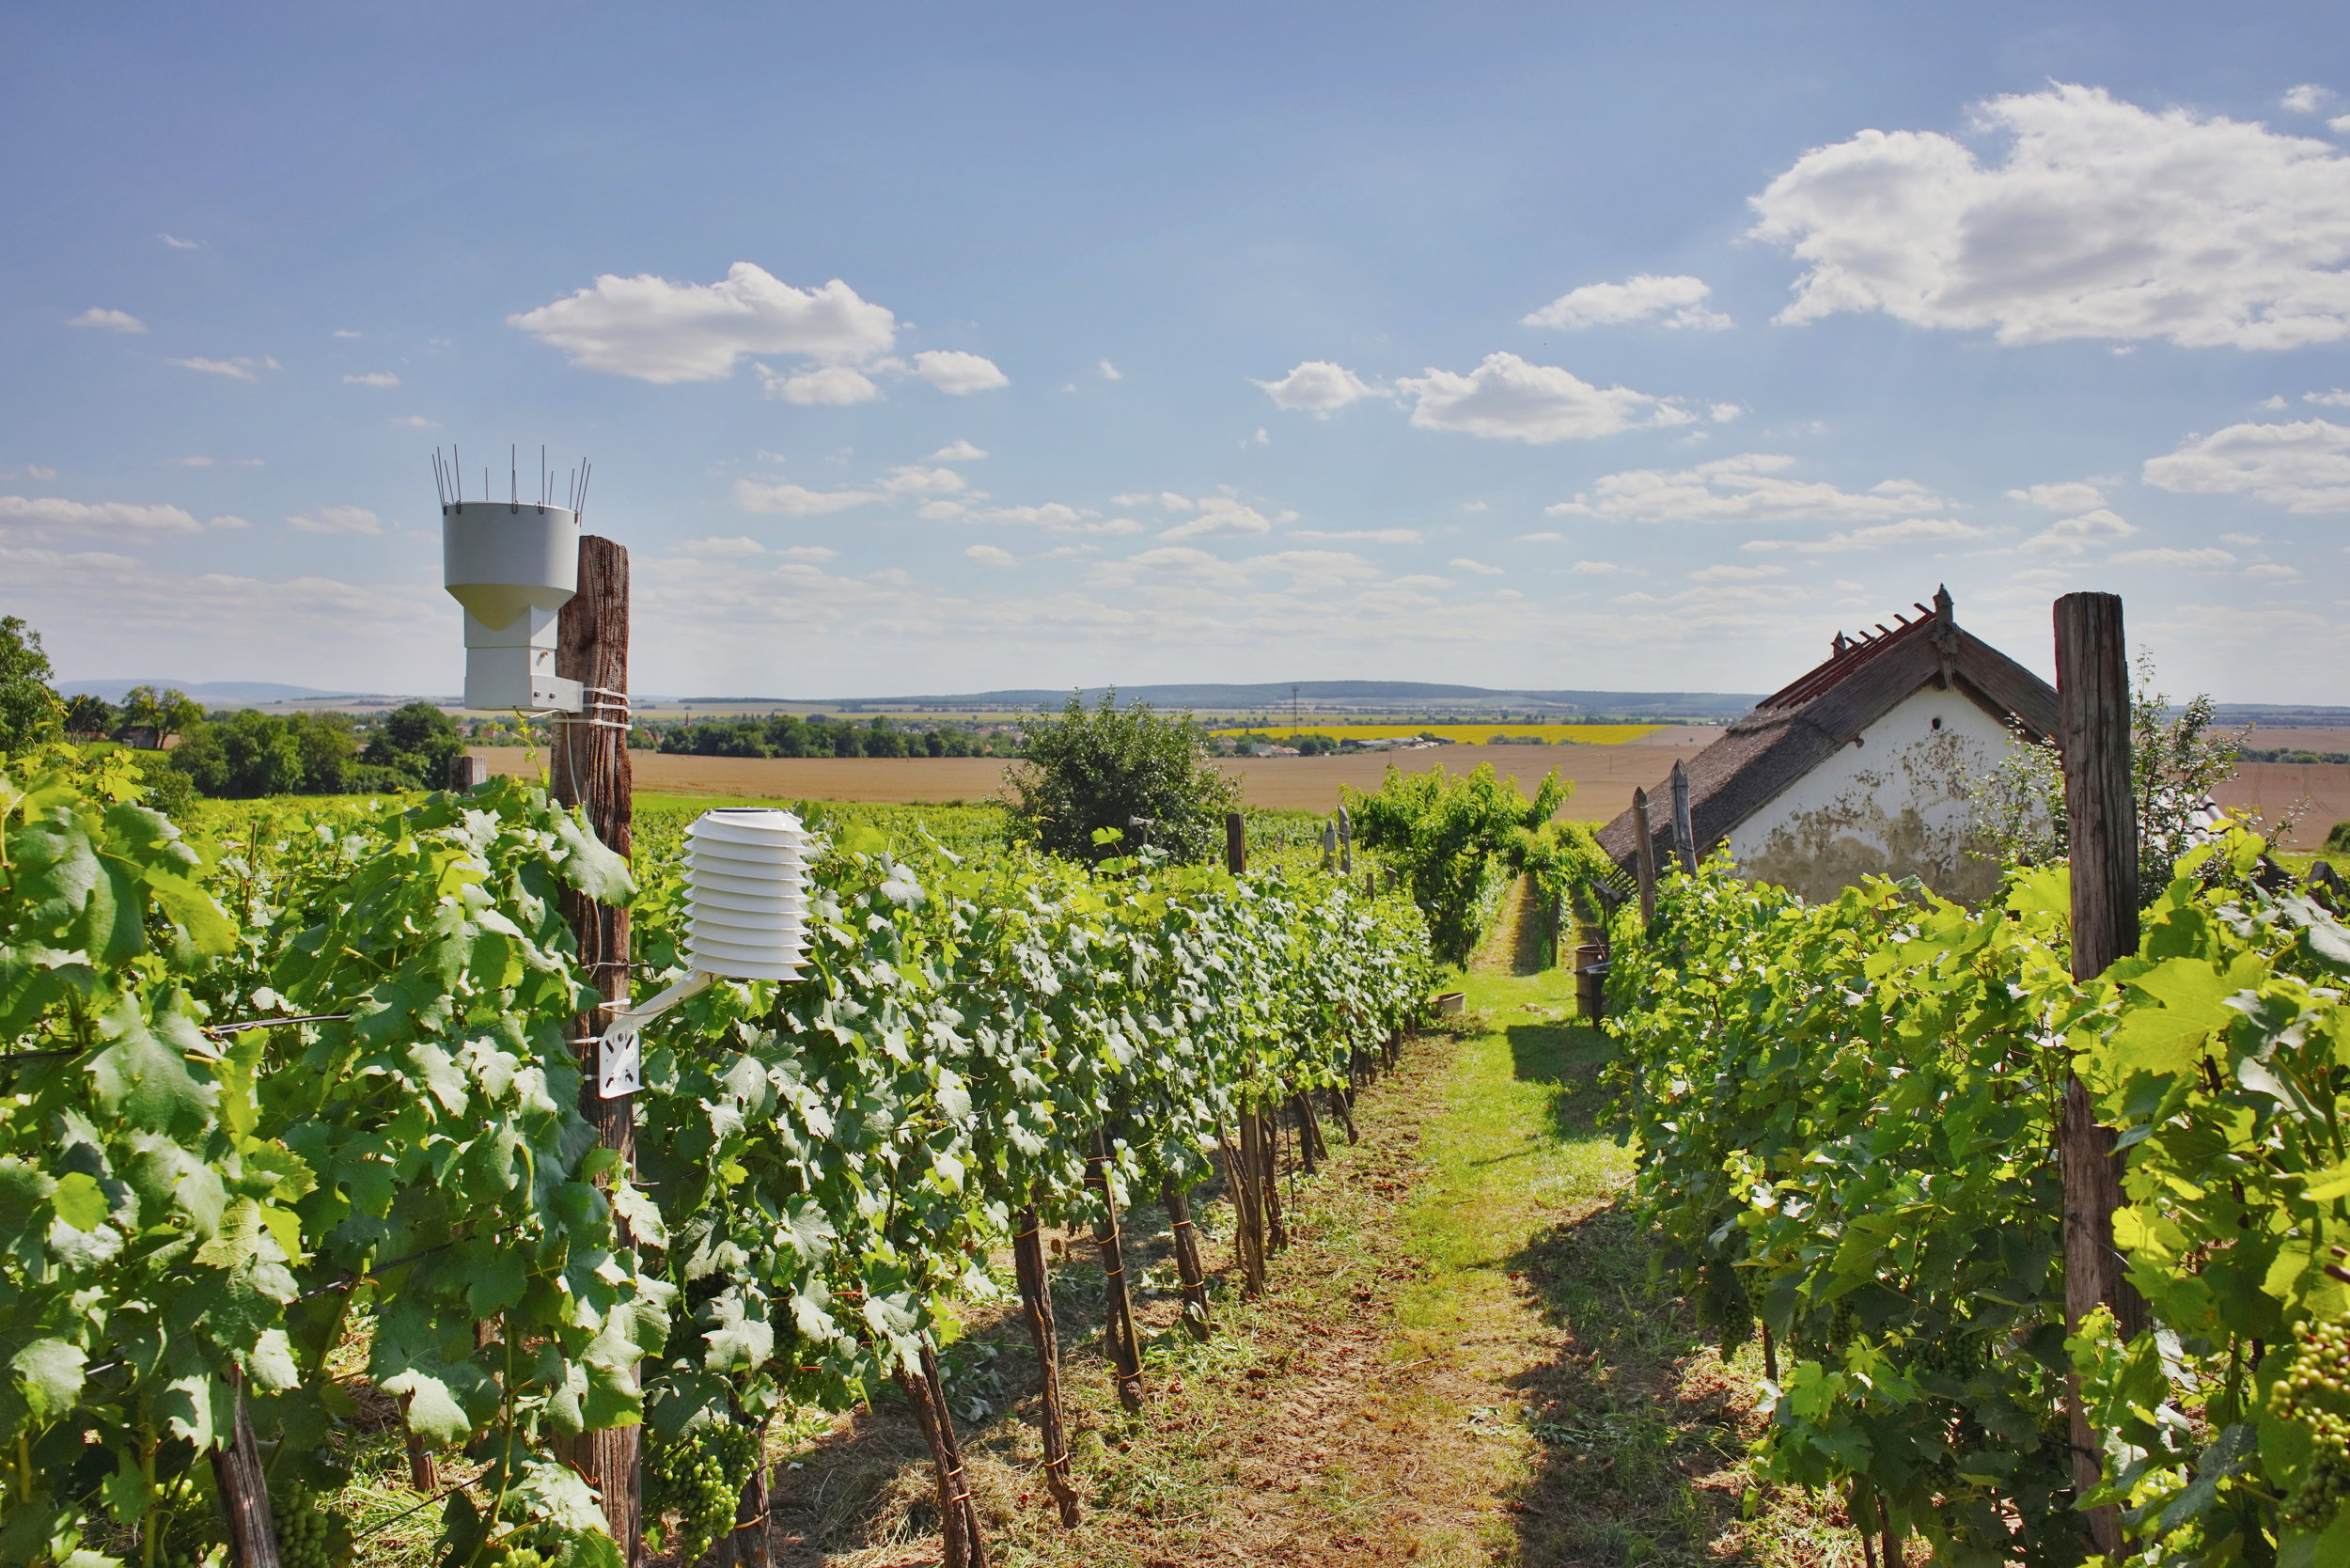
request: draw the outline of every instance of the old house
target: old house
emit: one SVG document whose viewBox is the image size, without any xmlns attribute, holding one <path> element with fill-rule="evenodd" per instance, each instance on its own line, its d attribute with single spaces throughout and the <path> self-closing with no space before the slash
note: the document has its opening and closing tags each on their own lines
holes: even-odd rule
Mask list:
<svg viewBox="0 0 2350 1568">
<path fill-rule="evenodd" d="M 1957 625 L 1946 588 L 1919 616 L 1849 638 L 1838 633 L 1827 660 L 1763 700 L 1687 763 L 1694 838 L 1700 856 L 1725 843 L 1744 874 L 1824 901 L 1870 873 L 1915 877 L 1949 898 L 1980 899 L 1997 889 L 1998 865 L 1982 855 L 1969 795 L 2019 733 L 2039 742 L 2054 738 L 2057 695 L 2045 682 Z M 1601 831 L 1600 845 L 1629 871 L 1637 855 L 1633 814 L 1627 810 Z M 1658 865 L 1666 864 L 1672 844 L 1669 794 L 1663 781 L 1650 790 L 1652 832 Z"/>
</svg>

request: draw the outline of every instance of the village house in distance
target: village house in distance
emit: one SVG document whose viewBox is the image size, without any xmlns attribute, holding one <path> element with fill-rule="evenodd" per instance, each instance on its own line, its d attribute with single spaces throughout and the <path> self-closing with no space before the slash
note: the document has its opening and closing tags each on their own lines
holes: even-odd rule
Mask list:
<svg viewBox="0 0 2350 1568">
<path fill-rule="evenodd" d="M 1810 901 L 1826 901 L 1870 873 L 1915 878 L 1948 898 L 1973 902 L 1995 892 L 1999 877 L 1998 859 L 1970 853 L 1980 843 L 1968 791 L 1990 773 L 2018 732 L 2039 742 L 2053 739 L 2058 720 L 2057 694 L 2036 675 L 1958 626 L 1947 588 L 1914 619 L 1851 638 L 1838 632 L 1826 661 L 1763 700 L 1687 764 L 1693 833 L 1700 857 L 1726 842 L 1743 875 L 1786 886 Z M 1633 814 L 1627 809 L 1598 835 L 1603 849 L 1628 872 L 1637 857 Z M 1671 845 L 1669 792 L 1662 781 L 1651 790 L 1651 825 L 1657 865 L 1667 864 Z"/>
</svg>

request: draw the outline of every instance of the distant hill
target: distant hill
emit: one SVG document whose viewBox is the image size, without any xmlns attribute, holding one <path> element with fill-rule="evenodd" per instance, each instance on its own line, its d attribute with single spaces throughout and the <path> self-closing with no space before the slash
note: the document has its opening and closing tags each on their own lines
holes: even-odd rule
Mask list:
<svg viewBox="0 0 2350 1568">
<path fill-rule="evenodd" d="M 271 682 L 216 682 L 184 684 L 160 678 L 58 682 L 55 689 L 67 696 L 93 694 L 110 702 L 119 702 L 131 688 L 144 685 L 162 690 L 175 685 L 192 698 L 209 704 L 281 702 L 336 698 L 369 697 L 379 694 L 342 692 Z"/>
<path fill-rule="evenodd" d="M 1328 682 L 1146 684 L 1116 688 L 1120 698 L 1168 709 L 1278 714 L 1295 700 L 1324 717 L 1348 712 L 1511 712 L 1600 717 L 1623 716 L 1727 719 L 1747 712 L 1760 698 L 1759 694 L 1504 689 L 1428 682 Z M 825 699 L 822 705 L 843 711 L 999 712 L 1012 709 L 1059 708 L 1071 695 L 1067 689 L 1026 688 L 963 694 Z M 1088 703 L 1097 702 L 1109 688 L 1090 687 L 1079 693 Z M 784 700 L 788 699 L 694 698 L 695 702 Z"/>
</svg>

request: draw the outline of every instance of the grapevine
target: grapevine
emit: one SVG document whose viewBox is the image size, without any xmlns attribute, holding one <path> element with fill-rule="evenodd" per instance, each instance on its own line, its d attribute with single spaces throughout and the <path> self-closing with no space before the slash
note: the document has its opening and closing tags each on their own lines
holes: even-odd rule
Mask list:
<svg viewBox="0 0 2350 1568">
<path fill-rule="evenodd" d="M 697 1562 L 713 1543 L 734 1529 L 737 1501 L 760 1456 L 760 1431 L 727 1420 L 697 1421 L 675 1439 L 648 1441 L 643 1457 L 646 1509 L 650 1517 L 677 1514 L 678 1529 L 663 1544 L 682 1561 Z"/>
</svg>

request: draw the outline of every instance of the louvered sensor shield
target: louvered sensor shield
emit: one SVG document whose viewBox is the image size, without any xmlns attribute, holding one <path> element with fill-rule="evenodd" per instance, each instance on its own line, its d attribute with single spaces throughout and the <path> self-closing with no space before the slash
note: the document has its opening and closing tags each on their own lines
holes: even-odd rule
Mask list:
<svg viewBox="0 0 2350 1568">
<path fill-rule="evenodd" d="M 687 878 L 689 891 L 688 962 L 693 968 L 733 979 L 796 980 L 805 949 L 806 872 L 803 855 L 804 833 L 799 819 L 783 809 L 719 808 L 704 814 L 690 827 Z"/>
<path fill-rule="evenodd" d="M 805 951 L 807 888 L 804 828 L 793 814 L 775 808 L 743 808 L 708 811 L 688 829 L 686 962 L 690 974 L 646 1002 L 635 1004 L 615 1016 L 600 1040 L 598 1093 L 606 1100 L 632 1093 L 641 1087 L 641 1028 L 670 1007 L 721 979 L 787 980 L 798 979 Z"/>
</svg>

